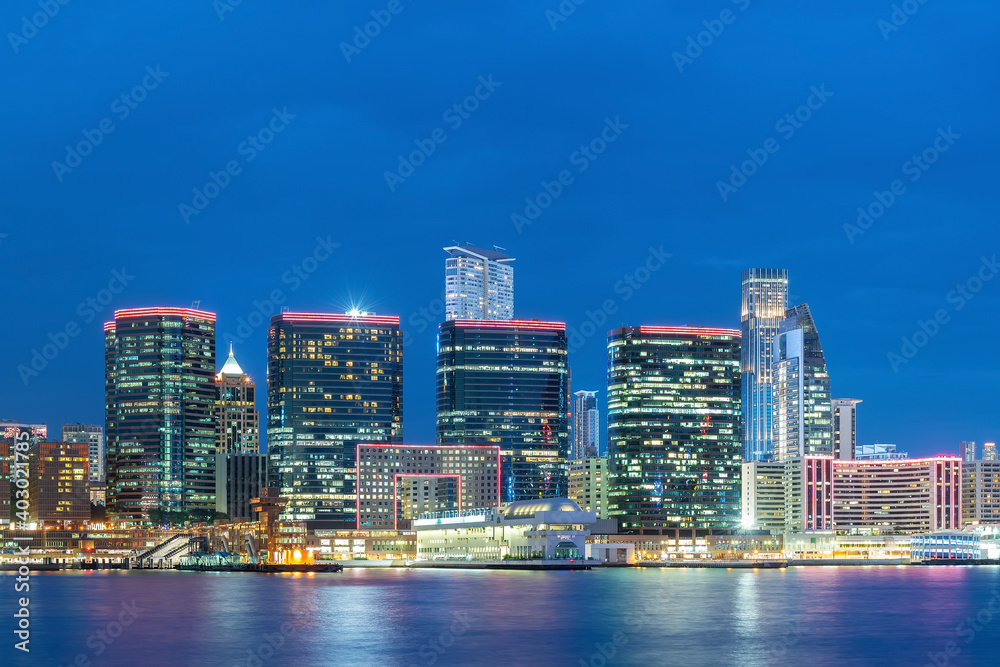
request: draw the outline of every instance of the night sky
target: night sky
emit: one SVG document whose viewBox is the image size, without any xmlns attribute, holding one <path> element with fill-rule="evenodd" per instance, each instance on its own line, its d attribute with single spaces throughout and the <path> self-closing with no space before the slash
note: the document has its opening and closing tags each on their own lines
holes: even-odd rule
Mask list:
<svg viewBox="0 0 1000 667">
<path fill-rule="evenodd" d="M 613 312 L 593 336 L 578 341 L 570 358 L 574 390 L 606 388 L 605 330 L 621 324 L 691 324 L 739 327 L 740 270 L 751 266 L 788 268 L 792 303 L 809 302 L 825 349 L 834 396 L 859 398 L 859 443 L 892 442 L 912 454 L 958 453 L 958 441 L 1000 438 L 996 381 L 1000 368 L 996 213 L 999 6 L 979 0 L 939 0 L 892 2 L 581 2 L 283 2 L 204 0 L 183 3 L 71 1 L 46 18 L 34 0 L 7 0 L 0 16 L 4 105 L 0 250 L 7 320 L 3 336 L 0 417 L 47 423 L 52 433 L 64 422 L 103 422 L 103 323 L 117 307 L 199 304 L 218 313 L 219 365 L 235 335 L 238 361 L 257 379 L 263 412 L 266 326 L 237 329 L 277 289 L 291 310 L 344 311 L 352 306 L 401 317 L 406 335 L 404 437 L 411 443 L 434 441 L 435 329 L 440 318 L 446 246 L 458 241 L 505 248 L 515 259 L 515 306 L 518 317 L 565 321 L 577 331 L 610 300 Z M 32 354 L 68 328 L 76 333 L 43 369 L 31 369 Z"/>
</svg>

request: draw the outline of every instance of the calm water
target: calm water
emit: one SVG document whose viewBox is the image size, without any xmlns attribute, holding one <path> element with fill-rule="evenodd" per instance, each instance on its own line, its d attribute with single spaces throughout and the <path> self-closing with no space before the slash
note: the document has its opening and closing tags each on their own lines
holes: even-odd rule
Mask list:
<svg viewBox="0 0 1000 667">
<path fill-rule="evenodd" d="M 1000 665 L 1000 596 L 994 604 L 996 620 L 987 609 L 994 591 L 1000 590 L 1000 567 L 876 567 L 868 568 L 792 568 L 784 571 L 620 569 L 586 572 L 349 570 L 339 574 L 303 575 L 214 574 L 173 572 L 77 572 L 33 574 L 31 580 L 31 656 L 13 650 L 14 576 L 0 576 L 0 616 L 4 619 L 0 665 L 69 665 L 82 654 L 80 665 L 179 665 L 244 666 L 529 664 L 534 665 L 928 665 L 969 665 Z M 122 610 L 134 602 L 134 614 Z M 981 621 L 966 625 L 979 612 Z"/>
</svg>

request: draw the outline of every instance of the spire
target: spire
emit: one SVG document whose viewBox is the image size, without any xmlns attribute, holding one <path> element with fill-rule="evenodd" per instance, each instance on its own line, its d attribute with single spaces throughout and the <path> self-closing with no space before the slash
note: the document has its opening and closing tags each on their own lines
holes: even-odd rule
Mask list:
<svg viewBox="0 0 1000 667">
<path fill-rule="evenodd" d="M 229 355 L 220 372 L 220 374 L 233 375 L 242 375 L 244 372 L 236 360 L 234 355 L 232 342 L 231 341 Z"/>
</svg>

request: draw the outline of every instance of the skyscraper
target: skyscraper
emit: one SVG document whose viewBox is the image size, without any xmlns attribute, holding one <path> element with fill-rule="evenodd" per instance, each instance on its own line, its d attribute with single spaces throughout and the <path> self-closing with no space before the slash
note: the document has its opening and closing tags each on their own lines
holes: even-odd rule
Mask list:
<svg viewBox="0 0 1000 667">
<path fill-rule="evenodd" d="M 104 427 L 99 425 L 83 424 L 62 424 L 61 433 L 63 442 L 74 443 L 88 443 L 90 481 L 105 481 Z"/>
<path fill-rule="evenodd" d="M 976 443 L 973 441 L 962 441 L 960 448 L 960 452 L 964 463 L 968 463 L 975 462 L 977 459 Z"/>
<path fill-rule="evenodd" d="M 741 275 L 742 291 L 741 324 L 742 328 L 741 365 L 741 401 L 744 418 L 743 437 L 743 456 L 746 461 L 761 460 L 771 460 L 773 448 L 772 437 L 772 365 L 774 356 L 772 344 L 787 310 L 788 284 L 787 270 L 781 269 L 746 269 Z"/>
<path fill-rule="evenodd" d="M 774 345 L 772 396 L 774 415 L 772 423 L 773 458 L 779 462 L 800 456 L 833 455 L 832 417 L 830 381 L 817 329 L 807 304 L 802 304 L 788 310 L 780 326 Z"/>
<path fill-rule="evenodd" d="M 983 447 L 982 454 L 982 460 L 987 461 L 994 461 L 998 460 L 998 453 L 994 442 L 986 442 Z"/>
<path fill-rule="evenodd" d="M 578 391 L 573 393 L 572 416 L 572 448 L 571 459 L 580 460 L 599 456 L 600 442 L 600 417 L 597 404 L 596 391 Z"/>
<path fill-rule="evenodd" d="M 115 310 L 115 321 L 105 324 L 106 391 L 106 441 L 107 503 L 120 519 L 143 520 L 150 509 L 169 511 L 214 510 L 215 495 L 215 313 L 187 308 L 156 307 Z"/>
<path fill-rule="evenodd" d="M 268 337 L 268 391 L 267 404 L 268 448 L 271 470 L 270 479 L 290 501 L 282 516 L 285 521 L 306 521 L 312 529 L 353 529 L 357 522 L 357 445 L 366 443 L 397 444 L 402 442 L 403 345 L 398 317 L 388 316 L 285 312 L 272 317 Z"/>
<path fill-rule="evenodd" d="M 29 450 L 29 476 L 28 497 L 29 513 L 33 521 L 57 526 L 64 522 L 82 523 L 90 520 L 89 445 L 86 441 L 71 442 L 35 442 Z"/>
<path fill-rule="evenodd" d="M 608 419 L 609 517 L 620 519 L 620 530 L 639 534 L 666 535 L 680 530 L 729 529 L 740 523 L 740 331 L 715 328 L 642 326 L 613 329 L 608 336 Z"/>
<path fill-rule="evenodd" d="M 832 399 L 832 415 L 833 455 L 836 460 L 853 460 L 856 454 L 857 446 L 857 404 L 863 401 L 859 399 Z"/>
<path fill-rule="evenodd" d="M 216 453 L 226 454 L 259 451 L 259 420 L 255 402 L 255 384 L 239 365 L 234 355 L 231 344 L 229 356 L 216 377 L 217 398 L 216 407 L 217 430 Z"/>
<path fill-rule="evenodd" d="M 513 268 L 510 263 L 515 261 L 495 246 L 494 251 L 466 245 L 457 245 L 443 248 L 450 255 L 446 261 L 446 308 L 445 319 L 508 320 L 513 318 L 514 297 L 513 290 Z"/>
<path fill-rule="evenodd" d="M 439 330 L 437 376 L 437 439 L 439 444 L 478 444 L 499 445 L 501 458 L 501 502 L 509 502 L 549 497 L 564 497 L 567 492 L 567 458 L 569 454 L 569 422 L 570 380 L 568 362 L 568 342 L 565 323 L 519 320 L 497 321 L 473 320 L 454 320 L 442 323 Z"/>
</svg>

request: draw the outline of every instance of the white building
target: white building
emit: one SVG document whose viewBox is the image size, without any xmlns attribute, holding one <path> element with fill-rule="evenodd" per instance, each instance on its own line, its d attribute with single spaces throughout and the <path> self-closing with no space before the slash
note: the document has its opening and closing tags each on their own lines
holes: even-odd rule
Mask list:
<svg viewBox="0 0 1000 667">
<path fill-rule="evenodd" d="M 102 425 L 78 424 L 61 425 L 61 438 L 63 442 L 88 443 L 90 473 L 89 477 L 90 481 L 104 481 L 106 477 L 105 464 L 104 430 Z"/>
<path fill-rule="evenodd" d="M 445 320 L 513 320 L 514 303 L 513 260 L 496 246 L 491 250 L 464 245 L 458 245 L 443 248 L 450 256 L 446 259 Z"/>
<path fill-rule="evenodd" d="M 784 485 L 785 463 L 752 461 L 742 463 L 742 525 L 744 529 L 767 530 L 781 534 L 785 529 L 785 507 L 786 497 Z"/>
<path fill-rule="evenodd" d="M 992 460 L 981 460 L 963 463 L 962 504 L 963 524 L 1000 524 L 1000 461 Z"/>
<path fill-rule="evenodd" d="M 417 539 L 417 560 L 465 559 L 470 560 L 500 560 L 506 557 L 522 559 L 584 559 L 586 552 L 586 539 L 597 520 L 596 512 L 582 510 L 575 502 L 566 498 L 548 498 L 514 502 L 500 508 L 430 514 L 414 521 L 413 526 Z"/>
<path fill-rule="evenodd" d="M 600 416 L 597 404 L 596 391 L 578 391 L 573 393 L 572 416 L 572 446 L 571 459 L 580 460 L 599 456 L 600 424 Z"/>
<path fill-rule="evenodd" d="M 833 454 L 836 459 L 843 460 L 853 460 L 856 454 L 857 444 L 857 404 L 863 401 L 859 399 L 832 399 Z"/>
<path fill-rule="evenodd" d="M 569 465 L 569 498 L 575 502 L 586 511 L 596 512 L 599 519 L 608 519 L 608 488 L 607 459 L 603 457 L 592 457 L 580 460 L 571 461 Z"/>
</svg>

